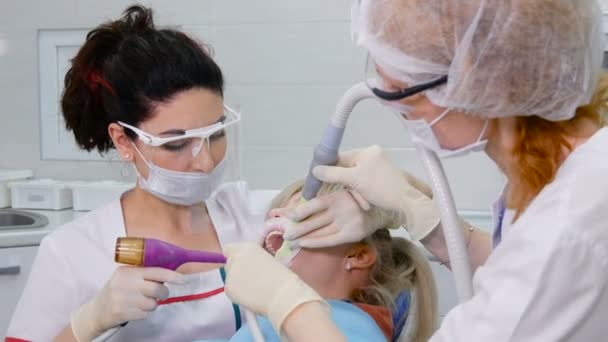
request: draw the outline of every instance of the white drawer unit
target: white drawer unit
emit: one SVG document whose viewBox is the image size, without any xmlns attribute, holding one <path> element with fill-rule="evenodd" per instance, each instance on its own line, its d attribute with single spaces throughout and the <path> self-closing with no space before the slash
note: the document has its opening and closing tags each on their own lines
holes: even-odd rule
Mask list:
<svg viewBox="0 0 608 342">
<path fill-rule="evenodd" d="M 38 250 L 38 246 L 32 246 L 30 247 L 4 248 L 0 248 L 0 336 L 4 336 L 10 322 L 11 317 L 28 279 L 31 267 Z"/>
<path fill-rule="evenodd" d="M 0 170 L 0 208 L 5 208 L 11 206 L 11 197 L 10 188 L 8 187 L 8 183 L 16 181 L 23 180 L 30 178 L 33 174 L 32 170 Z"/>
<path fill-rule="evenodd" d="M 73 203 L 72 192 L 69 186 L 77 182 L 70 183 L 47 179 L 39 179 L 9 183 L 11 191 L 12 203 L 12 208 L 27 209 L 60 210 L 72 207 Z"/>
</svg>

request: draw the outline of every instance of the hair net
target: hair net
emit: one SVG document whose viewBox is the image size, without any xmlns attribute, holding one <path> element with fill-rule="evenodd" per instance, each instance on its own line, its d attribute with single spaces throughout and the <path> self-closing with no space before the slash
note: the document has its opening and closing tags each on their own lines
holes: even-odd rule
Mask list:
<svg viewBox="0 0 608 342">
<path fill-rule="evenodd" d="M 489 117 L 536 115 L 552 121 L 568 119 L 574 116 L 577 107 L 589 103 L 596 87 L 602 61 L 604 46 L 601 11 L 595 0 L 361 0 L 354 3 L 352 10 L 352 32 L 357 44 L 367 49 L 376 63 L 386 74 L 411 86 L 427 82 L 448 74 L 448 84 L 424 92 L 430 101 L 437 105 Z"/>
</svg>

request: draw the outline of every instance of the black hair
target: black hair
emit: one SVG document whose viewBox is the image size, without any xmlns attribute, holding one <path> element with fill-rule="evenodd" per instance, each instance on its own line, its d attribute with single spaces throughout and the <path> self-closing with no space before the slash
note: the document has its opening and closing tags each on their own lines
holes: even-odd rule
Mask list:
<svg viewBox="0 0 608 342">
<path fill-rule="evenodd" d="M 175 30 L 154 28 L 152 9 L 138 5 L 127 8 L 121 19 L 104 23 L 87 34 L 86 41 L 72 61 L 72 64 L 64 79 L 65 88 L 61 100 L 61 106 L 67 129 L 73 131 L 76 141 L 81 148 L 90 151 L 96 148 L 101 154 L 114 147 L 107 131 L 108 124 L 119 121 L 135 126 L 149 118 L 155 104 L 167 101 L 180 92 L 195 88 L 207 89 L 223 97 L 223 77 L 219 66 L 213 61 L 207 48 L 185 34 Z M 132 139 L 135 135 L 129 130 L 125 130 Z"/>
</svg>

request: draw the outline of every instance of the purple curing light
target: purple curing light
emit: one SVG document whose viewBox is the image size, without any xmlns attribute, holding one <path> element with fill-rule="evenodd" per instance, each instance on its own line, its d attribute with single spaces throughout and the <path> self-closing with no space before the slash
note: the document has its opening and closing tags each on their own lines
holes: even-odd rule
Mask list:
<svg viewBox="0 0 608 342">
<path fill-rule="evenodd" d="M 175 270 L 184 263 L 192 262 L 209 263 L 226 263 L 226 257 L 219 253 L 189 250 L 156 239 L 129 237 L 117 238 L 115 250 L 115 261 L 119 263 L 147 267 L 158 267 Z"/>
</svg>

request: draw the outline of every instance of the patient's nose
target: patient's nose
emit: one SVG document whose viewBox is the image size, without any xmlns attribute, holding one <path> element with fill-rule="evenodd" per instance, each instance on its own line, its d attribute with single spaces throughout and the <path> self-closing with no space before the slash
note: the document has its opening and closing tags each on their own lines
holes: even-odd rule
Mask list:
<svg viewBox="0 0 608 342">
<path fill-rule="evenodd" d="M 268 219 L 272 218 L 287 217 L 287 216 L 289 209 L 285 208 L 277 208 L 270 210 L 267 216 L 268 216 Z"/>
</svg>

